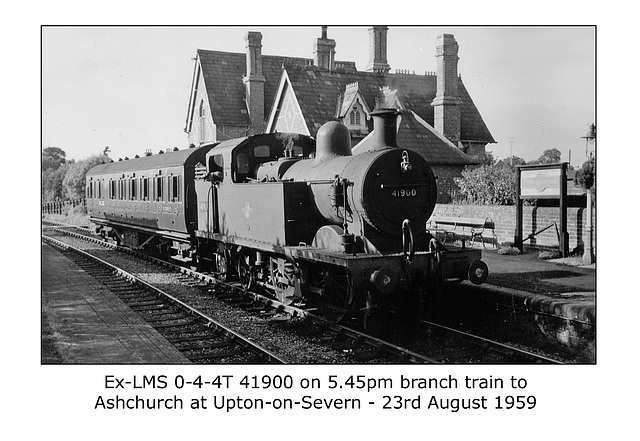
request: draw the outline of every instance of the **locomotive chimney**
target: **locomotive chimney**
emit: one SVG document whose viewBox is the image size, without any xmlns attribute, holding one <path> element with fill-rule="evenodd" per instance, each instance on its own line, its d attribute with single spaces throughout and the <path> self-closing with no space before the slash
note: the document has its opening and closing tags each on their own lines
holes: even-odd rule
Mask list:
<svg viewBox="0 0 640 441">
<path fill-rule="evenodd" d="M 396 135 L 397 131 L 396 122 L 399 113 L 397 109 L 380 109 L 370 112 L 374 122 L 373 141 L 374 148 L 397 147 Z"/>
</svg>

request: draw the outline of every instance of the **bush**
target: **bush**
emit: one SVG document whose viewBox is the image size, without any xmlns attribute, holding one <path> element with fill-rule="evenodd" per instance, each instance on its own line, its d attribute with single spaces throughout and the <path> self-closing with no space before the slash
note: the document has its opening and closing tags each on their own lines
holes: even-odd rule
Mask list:
<svg viewBox="0 0 640 441">
<path fill-rule="evenodd" d="M 517 255 L 521 254 L 520 250 L 517 248 L 512 246 L 508 246 L 502 245 L 498 250 L 498 254 L 503 255 Z"/>
<path fill-rule="evenodd" d="M 560 257 L 562 257 L 561 256 L 559 252 L 554 250 L 552 251 L 540 251 L 538 255 L 538 259 L 547 260 L 552 259 L 556 259 Z"/>
<path fill-rule="evenodd" d="M 482 165 L 482 166 L 470 168 L 468 167 L 463 170 L 461 178 L 453 178 L 460 189 L 454 196 L 455 202 L 488 205 L 513 205 L 516 200 L 516 173 L 508 167 L 502 167 L 491 165 Z"/>
</svg>

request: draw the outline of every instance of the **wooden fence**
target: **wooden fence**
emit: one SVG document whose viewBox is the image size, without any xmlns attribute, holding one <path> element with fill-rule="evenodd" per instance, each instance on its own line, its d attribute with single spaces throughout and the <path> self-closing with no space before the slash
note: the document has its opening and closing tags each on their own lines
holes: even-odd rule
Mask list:
<svg viewBox="0 0 640 441">
<path fill-rule="evenodd" d="M 71 207 L 75 207 L 79 206 L 86 207 L 85 202 L 85 198 L 77 198 L 63 201 L 59 201 L 44 203 L 42 205 L 42 214 L 62 214 L 67 208 Z"/>
</svg>

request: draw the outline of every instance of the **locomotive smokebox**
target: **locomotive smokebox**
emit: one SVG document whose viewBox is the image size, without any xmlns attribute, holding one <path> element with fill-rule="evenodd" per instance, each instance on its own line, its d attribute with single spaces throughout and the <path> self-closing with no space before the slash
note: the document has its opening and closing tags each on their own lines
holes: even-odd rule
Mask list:
<svg viewBox="0 0 640 441">
<path fill-rule="evenodd" d="M 385 108 L 371 112 L 374 122 L 373 140 L 374 148 L 375 149 L 387 147 L 397 147 L 396 135 L 397 131 L 397 117 L 399 113 L 397 109 L 389 109 Z"/>
<path fill-rule="evenodd" d="M 315 163 L 322 163 L 339 156 L 351 156 L 351 137 L 348 128 L 344 125 L 335 121 L 331 121 L 321 126 L 318 131 L 316 137 L 316 152 Z"/>
</svg>

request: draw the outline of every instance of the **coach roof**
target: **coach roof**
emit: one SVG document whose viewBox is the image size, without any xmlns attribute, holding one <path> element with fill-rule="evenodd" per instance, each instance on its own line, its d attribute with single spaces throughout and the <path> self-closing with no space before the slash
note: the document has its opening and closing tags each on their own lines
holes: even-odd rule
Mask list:
<svg viewBox="0 0 640 441">
<path fill-rule="evenodd" d="M 87 172 L 87 176 L 93 176 L 107 174 L 131 172 L 142 170 L 157 169 L 187 165 L 190 159 L 198 156 L 197 153 L 204 156 L 205 152 L 213 145 L 209 144 L 200 147 L 170 152 L 110 163 L 96 165 Z"/>
</svg>

